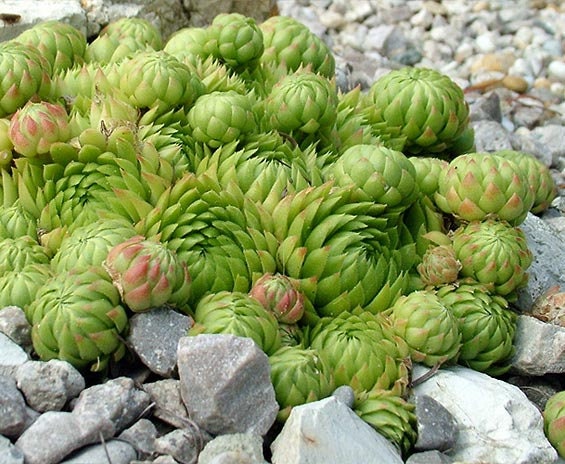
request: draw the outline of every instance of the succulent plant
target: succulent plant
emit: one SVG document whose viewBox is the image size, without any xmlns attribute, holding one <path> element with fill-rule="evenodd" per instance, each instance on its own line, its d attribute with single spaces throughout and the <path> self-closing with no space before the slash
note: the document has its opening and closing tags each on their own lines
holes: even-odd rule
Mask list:
<svg viewBox="0 0 565 464">
<path fill-rule="evenodd" d="M 145 44 L 155 50 L 160 50 L 163 46 L 163 42 L 160 30 L 156 26 L 146 19 L 137 17 L 123 17 L 111 22 L 100 31 L 99 36 L 109 36 L 121 40 L 128 38 L 132 38 L 141 43 Z"/>
<path fill-rule="evenodd" d="M 275 353 L 281 345 L 281 338 L 278 328 L 278 323 L 275 316 L 249 295 L 239 292 L 220 291 L 202 297 L 194 310 L 195 325 L 189 330 L 189 335 L 196 335 L 200 333 L 217 333 L 230 334 L 253 339 L 258 346 L 268 355 Z"/>
<path fill-rule="evenodd" d="M 484 285 L 471 281 L 462 281 L 456 284 L 442 286 L 437 293 L 441 301 L 454 314 L 458 321 L 459 329 L 462 335 L 462 344 L 458 361 L 478 371 L 485 372 L 491 375 L 501 375 L 509 370 L 511 366 L 510 361 L 514 351 L 513 342 L 516 329 L 517 315 L 509 308 L 508 303 L 503 297 L 494 294 Z"/>
<path fill-rule="evenodd" d="M 484 221 L 474 221 L 457 229 L 452 235 L 453 245 L 457 259 L 461 262 L 461 276 L 471 278 L 481 283 L 492 286 L 495 292 L 508 298 L 515 296 L 515 291 L 527 284 L 528 276 L 527 270 L 533 259 L 532 254 L 528 247 L 524 234 L 520 229 L 500 220 L 489 219 Z"/>
<path fill-rule="evenodd" d="M 565 427 L 565 391 L 559 391 L 551 396 L 547 401 L 543 410 L 544 428 L 545 434 L 552 445 L 561 457 L 565 457 L 565 439 L 564 435 Z"/>
<path fill-rule="evenodd" d="M 4 238 L 0 239 L 0 275 L 9 272 L 14 272 L 22 271 L 24 267 L 32 263 L 39 264 L 45 264 L 49 263 L 49 257 L 46 251 L 36 240 L 29 236 L 25 235 L 12 238 Z"/>
<path fill-rule="evenodd" d="M 80 30 L 69 24 L 56 20 L 47 20 L 34 25 L 20 34 L 14 39 L 18 42 L 35 47 L 49 63 L 51 67 L 53 75 L 70 68 L 83 62 L 87 45 L 87 41 L 85 35 Z"/>
<path fill-rule="evenodd" d="M 453 314 L 441 301 L 435 292 L 430 290 L 421 290 L 402 296 L 385 312 L 390 316 L 395 333 L 409 345 L 411 360 L 430 366 L 439 365 L 457 361 L 460 351 L 462 338 L 458 325 L 457 320 Z"/>
<path fill-rule="evenodd" d="M 417 267 L 419 275 L 424 285 L 429 286 L 441 286 L 455 281 L 458 277 L 459 272 L 461 268 L 461 264 L 456 257 L 454 249 L 452 245 L 439 245 L 430 247 L 422 257 L 422 262 Z"/>
<path fill-rule="evenodd" d="M 448 161 L 435 157 L 413 156 L 409 158 L 415 169 L 415 177 L 419 192 L 423 195 L 433 198 L 438 189 L 439 177 L 442 171 L 448 168 Z"/>
<path fill-rule="evenodd" d="M 4 169 L 9 167 L 13 158 L 13 144 L 10 139 L 9 136 L 10 119 L 6 118 L 0 118 L 0 169 Z"/>
<path fill-rule="evenodd" d="M 188 300 L 191 280 L 186 263 L 182 262 L 174 252 L 167 248 L 165 244 L 155 240 L 147 240 L 142 236 L 136 235 L 112 247 L 103 263 L 114 284 L 119 291 L 123 302 L 130 309 L 135 312 L 143 312 L 167 304 L 184 306 Z"/>
<path fill-rule="evenodd" d="M 259 25 L 263 34 L 264 50 L 260 60 L 264 64 L 283 64 L 291 71 L 295 71 L 301 67 L 310 67 L 311 71 L 329 78 L 333 77 L 335 72 L 335 58 L 327 45 L 306 26 L 295 19 L 285 16 L 273 16 Z"/>
<path fill-rule="evenodd" d="M 365 311 L 343 312 L 333 318 L 322 318 L 312 329 L 309 334 L 310 348 L 317 350 L 320 357 L 332 368 L 336 386 L 348 385 L 358 392 L 371 390 L 375 388 L 386 389 L 393 388 L 396 384 L 403 389 L 407 384 L 409 365 L 409 356 L 408 347 L 402 338 L 395 335 L 391 322 L 388 317 L 381 313 L 374 315 Z"/>
<path fill-rule="evenodd" d="M 387 390 L 381 389 L 373 389 L 369 391 L 360 392 L 356 396 L 353 408 L 357 415 L 382 435 L 399 447 L 403 455 L 408 455 L 417 439 L 417 418 L 414 411 L 415 405 L 403 398 L 396 388 Z"/>
<path fill-rule="evenodd" d="M 216 91 L 198 98 L 188 113 L 188 122 L 192 130 L 192 136 L 195 140 L 208 144 L 211 148 L 216 148 L 222 145 L 236 140 L 240 140 L 247 134 L 256 130 L 255 116 L 252 109 L 253 105 L 253 98 L 249 95 L 242 95 L 234 91 L 220 92 Z"/>
<path fill-rule="evenodd" d="M 273 313 L 279 322 L 287 324 L 292 324 L 298 322 L 302 317 L 304 313 L 304 295 L 298 291 L 297 286 L 290 278 L 282 274 L 277 273 L 275 274 L 267 273 L 259 278 L 253 285 L 249 293 L 249 295 L 261 303 L 265 308 Z"/>
<path fill-rule="evenodd" d="M 264 51 L 263 33 L 253 18 L 237 13 L 220 13 L 213 20 L 208 29 L 208 41 L 206 45 L 206 50 L 213 56 L 217 58 L 235 70 L 242 70 L 246 68 L 252 69 L 258 62 Z"/>
<path fill-rule="evenodd" d="M 499 150 L 493 153 L 495 155 L 511 160 L 524 170 L 528 183 L 534 192 L 534 200 L 530 211 L 535 214 L 539 214 L 547 209 L 552 201 L 557 196 L 557 188 L 554 180 L 548 167 L 535 157 L 527 153 L 513 150 Z"/>
<path fill-rule="evenodd" d="M 492 217 L 509 222 L 513 225 L 519 225 L 525 218 L 534 203 L 534 195 L 523 170 L 511 160 L 496 156 L 489 153 L 468 153 L 454 158 L 449 164 L 448 168 L 441 172 L 438 181 L 438 189 L 434 196 L 434 200 L 441 210 L 465 221 L 479 221 Z"/>
<path fill-rule="evenodd" d="M 32 215 L 25 210 L 18 201 L 10 206 L 0 206 L 0 238 L 10 238 L 15 239 L 21 236 L 28 236 L 35 240 L 38 238 L 36 222 Z"/>
<path fill-rule="evenodd" d="M 28 100 L 37 95 L 41 98 L 47 98 L 50 91 L 51 81 L 50 77 L 51 69 L 50 65 L 36 48 L 32 46 L 13 41 L 0 42 L 0 72 L 3 77 L 0 83 L 0 117 L 5 117 L 15 113 L 17 109 L 23 106 Z"/>
<path fill-rule="evenodd" d="M 38 290 L 53 274 L 53 273 L 48 263 L 30 263 L 17 270 L 5 272 L 0 275 L 0 308 L 13 305 L 18 307 L 24 309 L 34 300 Z"/>
<path fill-rule="evenodd" d="M 314 349 L 297 346 L 283 346 L 268 357 L 271 368 L 271 378 L 275 391 L 276 399 L 280 408 L 276 418 L 280 421 L 286 421 L 293 407 L 322 399 L 329 396 L 335 388 L 331 369 Z"/>
<path fill-rule="evenodd" d="M 71 136 L 71 131 L 69 125 L 69 118 L 66 110 L 62 105 L 53 103 L 43 102 L 34 103 L 30 101 L 25 104 L 22 108 L 18 109 L 11 119 L 9 133 L 15 151 L 24 156 L 29 157 L 35 157 L 49 153 L 52 145 L 57 142 L 66 142 Z"/>
<path fill-rule="evenodd" d="M 402 152 L 411 154 L 444 152 L 456 143 L 467 127 L 469 120 L 469 110 L 461 88 L 447 76 L 435 70 L 424 68 L 409 67 L 389 72 L 373 83 L 367 95 L 365 111 L 368 119 L 374 129 L 388 137 L 404 139 L 405 143 Z"/>
<path fill-rule="evenodd" d="M 57 359 L 65 360 L 79 369 L 89 369 L 96 372 L 105 369 L 111 360 L 119 360 L 126 353 L 121 335 L 127 327 L 128 320 L 125 310 L 120 304 L 120 297 L 118 291 L 113 285 L 110 278 L 103 268 L 99 266 L 86 269 L 57 273 L 38 289 L 34 300 L 26 309 L 26 315 L 32 326 L 32 339 L 34 350 L 42 360 Z"/>
</svg>

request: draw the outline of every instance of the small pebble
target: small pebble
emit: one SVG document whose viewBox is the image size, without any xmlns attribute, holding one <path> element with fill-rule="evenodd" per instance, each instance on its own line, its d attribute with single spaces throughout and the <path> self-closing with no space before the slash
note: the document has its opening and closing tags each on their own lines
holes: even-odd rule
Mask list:
<svg viewBox="0 0 565 464">
<path fill-rule="evenodd" d="M 502 84 L 507 88 L 514 91 L 519 93 L 523 93 L 527 91 L 529 86 L 527 81 L 523 78 L 519 76 L 514 76 L 508 75 L 502 80 Z"/>
</svg>

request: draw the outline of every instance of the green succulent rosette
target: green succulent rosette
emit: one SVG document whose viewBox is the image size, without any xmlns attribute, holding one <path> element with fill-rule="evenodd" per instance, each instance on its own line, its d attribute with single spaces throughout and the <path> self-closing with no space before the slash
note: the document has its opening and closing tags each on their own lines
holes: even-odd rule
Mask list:
<svg viewBox="0 0 565 464">
<path fill-rule="evenodd" d="M 383 205 L 385 214 L 400 214 L 410 206 L 418 197 L 419 193 L 414 166 L 401 152 L 377 145 L 356 145 L 349 148 L 326 169 L 325 174 L 326 179 L 335 181 L 336 185 L 355 189 L 354 198 L 360 201 L 370 201 Z"/>
<path fill-rule="evenodd" d="M 9 136 L 10 119 L 5 117 L 0 119 L 0 169 L 5 169 L 10 167 L 13 157 L 13 144 L 10 139 Z"/>
<path fill-rule="evenodd" d="M 10 238 L 15 239 L 21 236 L 28 236 L 35 240 L 38 238 L 37 229 L 37 224 L 35 218 L 21 206 L 20 202 L 16 201 L 13 205 L 9 206 L 0 205 L 0 239 L 5 238 Z"/>
<path fill-rule="evenodd" d="M 534 193 L 534 200 L 530 211 L 535 214 L 541 213 L 547 209 L 557 194 L 557 188 L 554 180 L 549 168 L 536 158 L 528 153 L 511 150 L 500 150 L 493 153 L 493 154 L 515 162 L 524 172 L 528 182 Z"/>
<path fill-rule="evenodd" d="M 127 220 L 116 218 L 111 219 L 103 218 L 89 224 L 78 227 L 70 234 L 63 238 L 57 251 L 51 261 L 51 265 L 56 274 L 68 271 L 102 265 L 112 247 L 137 235 L 134 227 Z"/>
<path fill-rule="evenodd" d="M 275 391 L 276 399 L 280 408 L 276 419 L 284 423 L 288 417 L 293 407 L 329 397 L 335 388 L 331 369 L 318 354 L 316 350 L 299 346 L 283 346 L 268 357 L 271 368 L 271 378 Z"/>
<path fill-rule="evenodd" d="M 125 353 L 122 335 L 126 329 L 128 321 L 126 311 L 120 304 L 120 297 L 118 291 L 113 285 L 109 276 L 101 266 L 86 269 L 57 273 L 38 289 L 35 300 L 26 308 L 26 315 L 32 326 L 32 341 L 34 349 L 41 360 L 58 359 L 66 361 L 79 369 L 89 369 L 96 372 L 104 370 L 111 360 L 118 361 Z"/>
<path fill-rule="evenodd" d="M 304 295 L 298 290 L 297 285 L 289 277 L 279 273 L 274 274 L 268 273 L 259 278 L 253 285 L 249 293 L 249 295 L 258 301 L 268 310 L 274 314 L 278 321 L 287 324 L 293 324 L 299 322 L 304 313 Z"/>
<path fill-rule="evenodd" d="M 438 181 L 438 189 L 434 196 L 434 201 L 441 210 L 463 221 L 479 221 L 493 217 L 518 226 L 525 218 L 534 203 L 534 195 L 523 170 L 513 161 L 488 153 L 468 153 L 454 158 L 449 164 L 448 168 L 441 171 Z"/>
<path fill-rule="evenodd" d="M 85 53 L 85 62 L 91 64 L 102 66 L 110 64 L 119 64 L 130 59 L 138 53 L 155 51 L 147 43 L 134 37 L 125 37 L 119 38 L 113 35 L 103 34 L 97 36 L 92 42 L 88 43 Z"/>
<path fill-rule="evenodd" d="M 453 245 L 457 258 L 461 263 L 462 267 L 460 272 L 461 276 L 471 278 L 478 282 L 493 287 L 494 292 L 510 299 L 515 299 L 515 291 L 527 285 L 528 275 L 527 270 L 532 263 L 533 257 L 522 230 L 503 221 L 490 219 L 483 221 L 474 221 L 457 229 L 452 236 Z"/>
<path fill-rule="evenodd" d="M 356 394 L 355 401 L 353 409 L 359 417 L 399 448 L 404 456 L 408 455 L 417 439 L 417 418 L 415 412 L 415 405 L 407 400 L 399 393 L 398 389 L 374 389 Z"/>
<path fill-rule="evenodd" d="M 514 351 L 513 342 L 516 329 L 517 315 L 508 306 L 508 302 L 501 296 L 492 294 L 486 286 L 477 283 L 464 281 L 454 285 L 446 285 L 438 289 L 438 296 L 444 305 L 448 307 L 458 320 L 459 328 L 462 335 L 462 345 L 458 361 L 475 370 L 495 376 L 502 375 L 510 369 L 511 365 L 510 361 Z"/>
<path fill-rule="evenodd" d="M 144 18 L 128 17 L 124 17 L 111 22 L 101 30 L 99 36 L 106 35 L 121 40 L 129 38 L 134 38 L 137 42 L 145 44 L 155 50 L 160 50 L 163 46 L 162 34 L 156 26 Z"/>
<path fill-rule="evenodd" d="M 263 33 L 253 18 L 245 16 L 239 13 L 220 13 L 214 19 L 208 29 L 208 42 L 205 49 L 213 56 L 225 63 L 232 68 L 239 71 L 247 68 L 252 69 L 258 62 L 263 53 L 264 49 Z"/>
<path fill-rule="evenodd" d="M 175 107 L 183 106 L 187 107 L 193 103 L 199 95 L 199 88 L 197 80 L 190 71 L 188 67 L 173 56 L 161 50 L 159 51 L 145 51 L 136 53 L 131 59 L 121 65 L 121 77 L 119 83 L 119 88 L 129 99 L 132 104 L 139 108 L 150 108 L 156 106 L 164 110 L 168 110 Z"/>
<path fill-rule="evenodd" d="M 433 198 L 438 189 L 438 185 L 440 173 L 448 168 L 448 161 L 434 157 L 414 156 L 409 158 L 415 169 L 415 177 L 418 188 L 421 194 Z"/>
<path fill-rule="evenodd" d="M 298 71 L 294 73 L 284 77 L 274 85 L 269 94 L 264 101 L 264 117 L 269 128 L 283 133 L 290 134 L 299 141 L 307 135 L 332 130 L 337 118 L 337 106 L 338 102 L 336 90 L 328 78 L 313 72 L 303 71 Z"/>
<path fill-rule="evenodd" d="M 248 134 L 254 132 L 257 128 L 253 107 L 254 98 L 250 95 L 243 95 L 233 91 L 220 92 L 217 91 L 200 96 L 189 111 L 187 117 L 192 137 L 197 141 L 205 143 L 213 148 L 244 138 Z"/>
<path fill-rule="evenodd" d="M 3 77 L 0 83 L 0 117 L 5 117 L 14 113 L 36 94 L 41 98 L 46 98 L 49 94 L 51 82 L 50 76 L 51 70 L 49 63 L 43 58 L 38 50 L 32 46 L 13 41 L 0 43 L 0 73 Z"/>
<path fill-rule="evenodd" d="M 272 65 L 276 66 L 282 64 L 290 71 L 295 71 L 301 67 L 308 67 L 314 72 L 329 78 L 333 77 L 335 73 L 335 59 L 329 47 L 305 25 L 293 18 L 285 16 L 273 16 L 259 25 L 263 34 L 264 50 L 260 60 L 265 65 Z"/>
<path fill-rule="evenodd" d="M 447 76 L 431 69 L 413 67 L 394 70 L 375 81 L 368 92 L 364 112 L 375 131 L 387 137 L 405 139 L 405 144 L 402 150 L 405 154 L 432 153 L 444 152 L 456 143 L 469 124 L 469 110 L 462 89 Z"/>
<path fill-rule="evenodd" d="M 309 347 L 317 351 L 322 359 L 332 370 L 336 386 L 349 385 L 357 392 L 368 391 L 375 388 L 389 389 L 396 385 L 403 390 L 408 383 L 409 357 L 408 345 L 394 333 L 391 322 L 387 316 L 381 313 L 375 315 L 358 309 L 355 313 L 343 312 L 333 318 L 322 318 L 309 332 Z"/>
<path fill-rule="evenodd" d="M 10 272 L 15 272 L 22 271 L 24 267 L 32 263 L 39 264 L 49 264 L 49 257 L 45 249 L 35 240 L 29 236 L 25 235 L 14 238 L 4 238 L 0 239 L 0 275 Z"/>
<path fill-rule="evenodd" d="M 71 137 L 71 129 L 69 126 L 69 117 L 64 106 L 55 103 L 43 102 L 36 103 L 29 101 L 13 115 L 10 124 L 9 135 L 16 152 L 23 156 L 30 157 L 35 157 L 47 154 L 55 143 L 60 142 L 67 142 Z"/>
<path fill-rule="evenodd" d="M 156 240 L 147 240 L 142 236 L 137 235 L 113 246 L 109 251 L 103 265 L 120 293 L 123 303 L 134 312 L 143 312 L 167 304 L 183 306 L 187 302 L 190 291 L 191 280 L 186 263 L 182 262 L 174 252 L 166 247 L 166 245 Z"/>
<path fill-rule="evenodd" d="M 390 316 L 394 332 L 408 344 L 412 361 L 430 366 L 439 365 L 451 362 L 456 362 L 460 352 L 462 336 L 459 329 L 457 320 L 453 313 L 444 305 L 434 291 L 420 290 L 401 297 L 385 312 Z"/>
<path fill-rule="evenodd" d="M 179 59 L 187 64 L 196 62 L 208 58 L 209 54 L 207 47 L 209 40 L 209 27 L 186 27 L 178 30 L 169 37 L 163 48 L 163 50 Z"/>
<path fill-rule="evenodd" d="M 0 308 L 6 307 L 12 305 L 24 309 L 34 300 L 38 290 L 53 274 L 53 273 L 48 263 L 37 264 L 33 263 L 26 265 L 19 270 L 8 271 L 0 275 Z"/>
<path fill-rule="evenodd" d="M 422 282 L 426 286 L 438 287 L 456 281 L 462 266 L 456 256 L 453 246 L 450 244 L 448 245 L 439 245 L 430 247 L 423 256 L 421 262 L 417 266 L 417 270 Z"/>
<path fill-rule="evenodd" d="M 281 346 L 304 346 L 306 336 L 301 326 L 297 324 L 288 324 L 279 322 L 279 332 L 281 336 Z"/>
<path fill-rule="evenodd" d="M 19 34 L 15 39 L 18 42 L 35 47 L 49 63 L 53 74 L 63 71 L 83 62 L 87 44 L 86 36 L 72 25 L 56 20 L 47 20 L 39 23 Z"/>
<path fill-rule="evenodd" d="M 543 411 L 544 427 L 545 434 L 551 444 L 557 451 L 560 457 L 565 457 L 565 391 L 559 391 L 551 396 L 546 403 Z"/>
<path fill-rule="evenodd" d="M 196 335 L 201 333 L 216 334 L 229 334 L 251 338 L 267 355 L 271 355 L 278 350 L 281 345 L 281 338 L 278 328 L 278 323 L 273 314 L 269 312 L 257 301 L 248 295 L 240 292 L 219 291 L 202 297 L 194 311 L 194 318 L 195 324 L 189 331 L 189 335 Z"/>
</svg>

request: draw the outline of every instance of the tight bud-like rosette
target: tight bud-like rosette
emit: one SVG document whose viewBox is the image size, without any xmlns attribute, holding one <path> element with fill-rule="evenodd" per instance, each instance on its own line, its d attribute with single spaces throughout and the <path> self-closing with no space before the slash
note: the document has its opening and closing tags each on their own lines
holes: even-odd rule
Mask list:
<svg viewBox="0 0 565 464">
<path fill-rule="evenodd" d="M 61 359 L 80 369 L 87 368 L 93 371 L 100 371 L 107 367 L 109 360 L 119 360 L 125 353 L 122 335 L 127 325 L 127 315 L 125 310 L 120 304 L 120 297 L 109 276 L 102 267 L 98 266 L 86 270 L 65 272 L 57 274 L 46 282 L 37 292 L 35 300 L 26 308 L 26 316 L 32 324 L 32 340 L 35 351 L 42 360 Z"/>
<path fill-rule="evenodd" d="M 110 250 L 106 259 L 103 264 L 120 294 L 123 302 L 134 312 L 143 312 L 167 303 L 174 304 L 185 304 L 189 297 L 191 279 L 185 262 L 181 261 L 174 251 L 167 248 L 165 244 L 155 240 L 147 240 L 142 236 L 137 235 L 130 239 L 116 245 Z"/>
<path fill-rule="evenodd" d="M 161 50 L 163 43 L 162 37 L 158 28 L 154 24 L 143 18 L 129 17 L 125 17 L 116 20 L 108 24 L 100 33 L 101 36 L 106 35 L 121 40 L 131 38 L 155 50 Z"/>
<path fill-rule="evenodd" d="M 310 67 L 312 71 L 320 74 L 329 78 L 333 77 L 335 72 L 335 58 L 327 45 L 306 26 L 294 18 L 283 16 L 273 16 L 259 25 L 264 37 L 264 51 L 261 57 L 261 62 L 267 65 L 285 65 L 289 71 L 295 71 L 301 67 Z"/>
<path fill-rule="evenodd" d="M 545 435 L 561 457 L 565 458 L 565 391 L 559 391 L 550 397 L 546 403 L 543 411 L 544 427 Z"/>
<path fill-rule="evenodd" d="M 38 290 L 53 274 L 53 273 L 48 263 L 37 264 L 32 263 L 25 266 L 20 270 L 6 272 L 0 275 L 0 308 L 13 305 L 18 307 L 24 309 L 34 300 Z"/>
<path fill-rule="evenodd" d="M 439 286 L 456 281 L 461 268 L 461 264 L 456 257 L 454 249 L 452 245 L 439 245 L 430 247 L 422 257 L 422 261 L 417 267 L 418 272 L 423 284 L 427 286 Z"/>
<path fill-rule="evenodd" d="M 258 279 L 250 290 L 250 296 L 260 302 L 267 310 L 271 311 L 280 322 L 288 324 L 292 324 L 298 322 L 304 314 L 304 296 L 297 288 L 296 284 L 288 277 L 280 273 L 275 274 L 267 273 Z"/>
<path fill-rule="evenodd" d="M 424 152 L 437 153 L 445 151 L 456 142 L 466 129 L 469 121 L 469 111 L 462 89 L 447 76 L 435 70 L 423 68 L 409 67 L 398 70 L 394 70 L 378 79 L 371 87 L 367 96 L 367 106 L 365 110 L 369 120 L 377 132 L 382 132 L 385 136 L 404 137 L 406 141 L 403 152 L 413 154 Z"/>
<path fill-rule="evenodd" d="M 281 336 L 278 329 L 278 322 L 272 313 L 268 311 L 257 301 L 247 294 L 239 292 L 220 291 L 216 293 L 212 293 L 201 298 L 195 309 L 194 314 L 195 325 L 189 331 L 189 335 L 197 335 L 201 333 L 209 333 L 214 334 L 218 333 L 229 334 L 251 338 L 269 356 L 281 347 Z"/>
<path fill-rule="evenodd" d="M 34 157 L 48 153 L 52 145 L 57 142 L 66 142 L 71 136 L 71 130 L 69 126 L 69 117 L 66 110 L 62 105 L 53 103 L 43 102 L 36 103 L 28 102 L 23 108 L 19 109 L 11 119 L 9 135 L 14 147 L 14 150 L 20 154 L 27 157 Z"/>
<path fill-rule="evenodd" d="M 534 259 L 528 247 L 524 234 L 520 229 L 502 221 L 490 219 L 485 221 L 474 221 L 457 229 L 453 234 L 452 239 L 457 259 L 462 263 L 461 275 L 475 280 L 486 285 L 494 286 L 494 292 L 512 299 L 516 290 L 526 285 L 528 278 L 527 270 Z"/>
<path fill-rule="evenodd" d="M 534 196 L 533 191 L 523 170 L 513 161 L 487 153 L 468 153 L 457 157 L 450 162 L 448 168 L 441 172 L 438 181 L 438 189 L 434 197 L 435 202 L 441 210 L 465 221 L 483 220 L 490 217 L 494 217 L 507 221 L 513 225 L 518 225 L 523 221 L 534 202 Z"/>
<path fill-rule="evenodd" d="M 313 328 L 310 333 L 310 348 L 317 350 L 320 356 L 330 367 L 333 371 L 336 386 L 348 385 L 358 392 L 375 388 L 390 389 L 397 383 L 406 386 L 408 377 L 409 357 L 408 347 L 402 338 L 395 335 L 389 318 L 381 313 L 375 315 L 364 311 L 355 313 L 343 312 L 333 318 L 327 317 L 320 320 Z"/>
<path fill-rule="evenodd" d="M 188 122 L 192 131 L 192 136 L 196 141 L 203 142 L 211 147 L 215 148 L 239 139 L 256 130 L 256 122 L 252 108 L 254 99 L 249 95 L 243 95 L 233 91 L 221 92 L 217 91 L 200 96 L 188 113 Z"/>
<path fill-rule="evenodd" d="M 414 165 L 416 182 L 418 184 L 418 188 L 421 194 L 433 198 L 434 195 L 438 188 L 439 177 L 441 172 L 447 168 L 449 164 L 448 161 L 434 157 L 414 156 L 409 158 L 413 165 Z"/>
<path fill-rule="evenodd" d="M 456 318 L 453 314 L 440 300 L 435 292 L 425 290 L 413 292 L 407 295 L 401 296 L 387 312 L 390 316 L 395 333 L 408 344 L 412 360 L 430 366 L 456 361 L 459 355 L 461 344 L 461 335 Z"/>
<path fill-rule="evenodd" d="M 513 342 L 516 329 L 517 315 L 508 308 L 508 302 L 501 296 L 492 294 L 486 286 L 473 282 L 460 281 L 457 285 L 446 285 L 438 289 L 438 295 L 443 304 L 447 306 L 457 319 L 462 338 L 462 344 L 459 359 L 459 363 L 465 364 L 475 370 L 487 373 L 491 375 L 501 375 L 510 369 L 510 359 L 514 352 Z"/>
<path fill-rule="evenodd" d="M 10 206 L 4 206 L 0 205 L 0 238 L 15 238 L 26 235 L 34 239 L 38 238 L 37 229 L 37 224 L 34 217 L 26 210 L 21 205 L 18 200 L 16 203 Z"/>
<path fill-rule="evenodd" d="M 208 42 L 205 49 L 232 68 L 237 69 L 254 66 L 264 52 L 263 33 L 253 18 L 237 13 L 221 13 L 215 17 L 208 31 Z"/>
<path fill-rule="evenodd" d="M 38 264 L 45 264 L 49 263 L 49 257 L 45 249 L 35 240 L 29 236 L 25 235 L 14 238 L 4 238 L 0 239 L 0 275 L 6 272 L 15 271 L 20 271 L 26 266 L 33 263 Z"/>
<path fill-rule="evenodd" d="M 320 130 L 332 128 L 337 118 L 337 94 L 335 89 L 328 79 L 312 72 L 299 71 L 293 74 L 286 76 L 274 86 L 265 101 L 265 114 L 269 127 L 284 133 L 297 135 L 304 134 L 312 134 Z"/>
<path fill-rule="evenodd" d="M 322 399 L 329 396 L 335 388 L 331 369 L 319 355 L 316 350 L 299 346 L 283 346 L 269 357 L 271 368 L 271 377 L 275 392 L 277 401 L 280 407 L 277 417 L 278 421 L 286 421 L 293 407 Z"/>
</svg>

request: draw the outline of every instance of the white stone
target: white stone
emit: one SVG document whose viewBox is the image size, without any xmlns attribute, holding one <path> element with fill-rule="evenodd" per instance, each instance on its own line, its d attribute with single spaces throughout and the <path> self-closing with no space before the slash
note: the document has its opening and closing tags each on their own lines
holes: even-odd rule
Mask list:
<svg viewBox="0 0 565 464">
<path fill-rule="evenodd" d="M 454 366 L 439 370 L 427 380 L 417 385 L 414 391 L 415 396 L 429 395 L 441 404 L 454 416 L 459 428 L 458 438 L 453 448 L 446 453 L 455 460 L 468 463 L 511 464 L 553 463 L 557 458 L 557 453 L 544 435 L 542 415 L 519 388 L 474 370 L 459 366 Z M 417 364 L 412 375 L 417 379 L 430 370 Z"/>
<path fill-rule="evenodd" d="M 5 375 L 13 377 L 18 367 L 26 362 L 29 358 L 27 354 L 23 349 L 4 334 L 0 332 L 0 375 Z"/>
<path fill-rule="evenodd" d="M 475 42 L 478 51 L 484 53 L 491 53 L 495 52 L 497 48 L 496 41 L 493 37 L 493 33 L 488 32 L 478 35 Z"/>
<path fill-rule="evenodd" d="M 514 343 L 516 349 L 512 359 L 512 370 L 517 373 L 523 375 L 540 376 L 549 373 L 565 373 L 565 328 L 552 324 L 543 322 L 534 317 L 522 315 L 518 317 L 516 333 Z"/>
<path fill-rule="evenodd" d="M 40 22 L 47 20 L 58 20 L 70 24 L 86 34 L 86 24 L 87 20 L 85 12 L 81 6 L 80 0 L 1 0 L 0 5 L 1 10 L 0 13 L 17 15 L 21 18 L 15 23 L 9 23 L 0 21 L 0 41 L 5 41 L 15 37 L 27 29 Z"/>
<path fill-rule="evenodd" d="M 361 419 L 348 407 L 335 397 L 330 397 L 322 400 L 294 407 L 282 430 L 271 446 L 273 464 L 302 464 L 313 463 L 336 464 L 402 464 L 402 460 L 394 445 L 377 432 Z"/>
<path fill-rule="evenodd" d="M 548 69 L 548 73 L 550 77 L 552 77 L 565 81 L 565 63 L 564 61 L 560 61 L 554 60 L 549 64 Z"/>
</svg>

